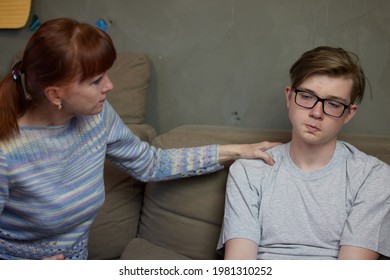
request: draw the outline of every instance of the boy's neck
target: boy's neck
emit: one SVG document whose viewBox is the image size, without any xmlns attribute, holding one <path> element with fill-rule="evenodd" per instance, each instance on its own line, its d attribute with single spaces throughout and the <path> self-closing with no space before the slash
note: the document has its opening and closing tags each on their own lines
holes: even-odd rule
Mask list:
<svg viewBox="0 0 390 280">
<path fill-rule="evenodd" d="M 304 171 L 309 172 L 315 171 L 321 169 L 327 165 L 333 157 L 336 148 L 337 138 L 332 141 L 324 144 L 314 144 L 306 143 L 302 141 L 298 141 L 293 138 L 290 145 L 290 157 L 297 167 Z"/>
</svg>

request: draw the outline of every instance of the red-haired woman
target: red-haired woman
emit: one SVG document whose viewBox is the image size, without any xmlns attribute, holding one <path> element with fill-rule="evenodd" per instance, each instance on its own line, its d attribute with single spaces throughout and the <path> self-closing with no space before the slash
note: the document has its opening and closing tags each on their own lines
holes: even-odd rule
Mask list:
<svg viewBox="0 0 390 280">
<path fill-rule="evenodd" d="M 0 86 L 0 259 L 86 259 L 89 228 L 104 200 L 103 165 L 106 157 L 126 170 L 137 179 L 143 181 L 164 180 L 213 172 L 222 168 L 221 161 L 239 158 L 261 158 L 272 164 L 272 158 L 264 151 L 276 144 L 267 142 L 247 145 L 212 145 L 187 149 L 161 150 L 148 145 L 133 134 L 124 124 L 106 100 L 107 95 L 113 86 L 106 72 L 116 59 L 116 53 L 112 40 L 105 32 L 94 26 L 69 19 L 55 19 L 44 23 L 32 36 L 28 42 L 21 60 L 15 64 L 12 70 L 3 80 Z"/>
</svg>

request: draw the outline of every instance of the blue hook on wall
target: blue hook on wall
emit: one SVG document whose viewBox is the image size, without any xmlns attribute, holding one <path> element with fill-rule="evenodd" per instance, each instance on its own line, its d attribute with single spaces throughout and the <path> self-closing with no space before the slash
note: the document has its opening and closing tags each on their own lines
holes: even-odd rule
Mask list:
<svg viewBox="0 0 390 280">
<path fill-rule="evenodd" d="M 40 24 L 40 20 L 38 16 L 34 14 L 28 27 L 30 31 L 35 31 L 39 28 Z"/>
</svg>

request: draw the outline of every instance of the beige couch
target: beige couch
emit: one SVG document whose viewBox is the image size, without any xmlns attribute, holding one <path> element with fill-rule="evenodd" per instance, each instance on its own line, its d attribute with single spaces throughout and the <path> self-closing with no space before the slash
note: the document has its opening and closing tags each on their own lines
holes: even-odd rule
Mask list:
<svg viewBox="0 0 390 280">
<path fill-rule="evenodd" d="M 107 162 L 105 173 L 106 193 L 106 201 L 90 232 L 89 259 L 213 259 L 220 258 L 215 252 L 223 215 L 225 188 L 228 169 L 228 165 L 222 170 L 212 174 L 164 182 L 144 184 L 136 181 Z M 176 128 L 157 137 L 154 129 L 144 123 L 147 96 L 151 77 L 151 62 L 145 55 L 121 53 L 111 72 L 110 76 L 114 84 L 114 90 L 110 95 L 109 100 L 125 122 L 140 138 L 162 148 L 172 148 L 204 145 L 214 143 L 251 143 L 263 140 L 289 142 L 290 132 L 278 130 L 260 130 L 234 127 L 189 125 Z M 367 153 L 377 156 L 390 164 L 390 137 L 359 135 L 344 135 L 341 137 Z"/>
</svg>

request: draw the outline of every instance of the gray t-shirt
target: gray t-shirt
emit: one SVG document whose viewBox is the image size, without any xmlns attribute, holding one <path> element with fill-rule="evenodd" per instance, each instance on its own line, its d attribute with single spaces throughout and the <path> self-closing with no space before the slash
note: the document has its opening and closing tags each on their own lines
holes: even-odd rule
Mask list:
<svg viewBox="0 0 390 280">
<path fill-rule="evenodd" d="M 258 259 L 337 259 L 340 245 L 347 245 L 365 248 L 390 257 L 390 166 L 376 158 L 365 154 L 349 144 L 339 141 L 332 159 L 323 169 L 312 172 L 304 172 L 293 163 L 289 155 L 290 143 L 278 146 L 269 151 L 277 163 L 272 167 L 259 160 L 238 160 L 231 166 L 227 186 L 224 221 L 217 249 L 218 253 L 223 253 L 223 247 L 226 241 L 233 238 L 243 238 L 251 240 L 258 244 Z"/>
</svg>

